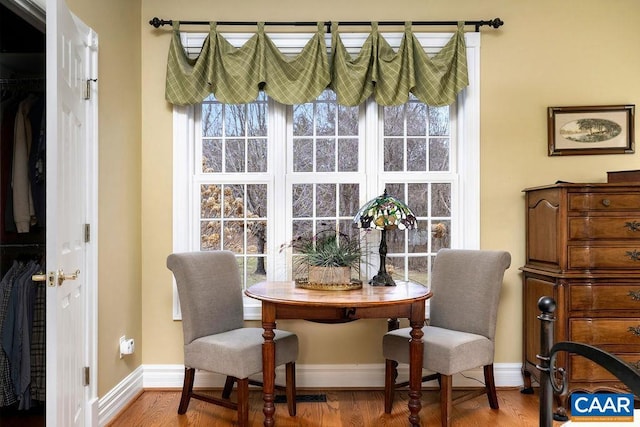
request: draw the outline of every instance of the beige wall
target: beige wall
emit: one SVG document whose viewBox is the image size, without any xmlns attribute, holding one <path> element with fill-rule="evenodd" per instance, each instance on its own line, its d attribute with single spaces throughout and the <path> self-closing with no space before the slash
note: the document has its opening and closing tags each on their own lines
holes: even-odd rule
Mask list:
<svg viewBox="0 0 640 427">
<path fill-rule="evenodd" d="M 172 248 L 172 109 L 164 100 L 165 67 L 170 29 L 155 30 L 146 23 L 152 18 L 210 20 L 435 20 L 503 18 L 505 25 L 499 30 L 483 28 L 481 55 L 481 248 L 508 250 L 512 255 L 512 265 L 505 277 L 499 316 L 496 363 L 521 362 L 521 279 L 518 269 L 524 262 L 524 215 L 522 189 L 556 181 L 605 182 L 607 171 L 638 168 L 638 155 L 547 157 L 546 106 L 638 104 L 640 88 L 636 75 L 640 65 L 640 34 L 634 21 L 640 14 L 640 2 L 629 0 L 605 2 L 599 0 L 531 1 L 495 0 L 411 0 L 325 1 L 320 3 L 300 0 L 219 2 L 213 8 L 210 1 L 143 0 L 141 10 L 133 2 L 118 0 L 109 2 L 69 0 L 70 6 L 100 34 L 100 351 L 100 396 L 110 389 L 138 364 L 182 363 L 182 337 L 180 323 L 171 320 L 171 277 L 164 260 Z M 380 335 L 384 328 L 383 322 L 373 320 L 337 326 L 297 322 L 282 322 L 278 325 L 298 332 L 301 340 L 300 364 L 319 363 L 381 363 Z M 132 334 L 138 341 L 138 353 L 133 360 L 118 359 L 116 341 L 122 333 Z"/>
<path fill-rule="evenodd" d="M 142 363 L 141 238 L 141 135 L 142 131 L 141 112 L 141 92 L 140 1 L 122 0 L 99 1 L 95 0 L 68 0 L 68 7 L 99 34 L 98 79 L 99 103 L 99 215 L 98 364 L 98 393 L 101 397 Z M 134 355 L 120 359 L 118 350 L 119 336 L 126 335 L 135 339 L 138 349 Z"/>
</svg>

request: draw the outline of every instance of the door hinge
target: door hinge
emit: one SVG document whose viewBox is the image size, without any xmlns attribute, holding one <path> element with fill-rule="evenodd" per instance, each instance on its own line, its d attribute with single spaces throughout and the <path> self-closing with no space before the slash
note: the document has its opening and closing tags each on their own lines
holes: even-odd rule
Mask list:
<svg viewBox="0 0 640 427">
<path fill-rule="evenodd" d="M 97 79 L 87 79 L 86 82 L 86 87 L 84 100 L 88 100 L 92 97 L 90 97 L 91 91 L 91 82 L 97 82 Z"/>
<path fill-rule="evenodd" d="M 84 224 L 84 239 L 85 243 L 91 242 L 90 241 L 90 224 Z"/>
<path fill-rule="evenodd" d="M 90 383 L 90 367 L 86 366 L 88 367 L 84 367 L 84 375 L 83 384 L 84 386 L 88 386 Z"/>
</svg>

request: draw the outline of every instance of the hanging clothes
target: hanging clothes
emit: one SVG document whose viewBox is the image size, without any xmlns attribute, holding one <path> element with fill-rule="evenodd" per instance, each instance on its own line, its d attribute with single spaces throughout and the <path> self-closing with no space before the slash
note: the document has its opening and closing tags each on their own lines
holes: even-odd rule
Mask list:
<svg viewBox="0 0 640 427">
<path fill-rule="evenodd" d="M 0 149 L 3 154 L 0 163 L 0 215 L 5 224 L 0 230 L 0 238 L 10 233 L 27 233 L 35 231 L 34 227 L 38 226 L 38 231 L 42 231 L 46 222 L 46 183 L 45 179 L 46 153 L 46 136 L 45 97 L 32 92 L 28 93 L 19 91 L 0 102 Z"/>
<path fill-rule="evenodd" d="M 31 338 L 31 400 L 43 402 L 46 400 L 46 287 L 43 285 L 37 285 Z"/>
<path fill-rule="evenodd" d="M 1 102 L 2 115 L 0 118 L 0 152 L 3 154 L 0 157 L 0 208 L 2 212 L 1 218 L 2 224 L 0 236 L 4 238 L 7 234 L 17 232 L 15 224 L 13 212 L 13 193 L 11 183 L 12 175 L 13 152 L 15 120 L 20 99 L 15 96 Z"/>
<path fill-rule="evenodd" d="M 4 326 L 2 332 L 2 346 L 9 359 L 11 368 L 11 377 L 19 404 L 18 409 L 22 410 L 31 408 L 31 393 L 29 388 L 31 380 L 31 334 L 33 319 L 33 310 L 35 303 L 35 284 L 30 277 L 37 272 L 40 268 L 35 261 L 30 261 L 22 272 L 15 278 L 8 307 Z"/>
<path fill-rule="evenodd" d="M 44 227 L 46 223 L 46 183 L 45 179 L 46 153 L 46 128 L 45 97 L 39 97 L 33 105 L 29 115 L 32 128 L 32 144 L 28 159 L 29 179 L 35 215 L 35 225 L 39 227 Z"/>
<path fill-rule="evenodd" d="M 41 301 L 39 307 L 37 304 L 38 284 L 31 279 L 32 275 L 41 270 L 40 264 L 32 260 L 25 263 L 16 261 L 0 283 L 0 345 L 0 406 L 4 406 L 18 402 L 17 410 L 28 410 L 33 406 L 34 395 L 39 401 L 44 399 L 44 346 L 44 333 L 43 329 L 44 319 L 44 294 L 40 295 Z M 39 358 L 33 359 L 34 349 L 32 348 L 34 335 L 38 339 L 38 350 Z M 35 318 L 39 320 L 38 330 L 34 333 Z M 37 366 L 36 377 L 33 371 L 33 366 Z M 36 307 L 43 311 L 36 312 Z"/>
<path fill-rule="evenodd" d="M 11 371 L 8 356 L 0 345 L 0 407 L 8 406 L 17 402 L 17 398 L 15 393 L 11 376 Z M 17 261 L 14 261 L 12 266 L 2 279 L 0 283 L 0 338 L 3 330 L 10 298 L 15 278 L 22 268 Z"/>
<path fill-rule="evenodd" d="M 37 99 L 36 95 L 30 94 L 19 104 L 18 111 L 16 115 L 15 123 L 13 153 L 12 174 L 13 207 L 14 219 L 18 233 L 29 233 L 31 225 L 35 225 L 35 211 L 29 178 L 29 158 L 32 142 L 32 127 L 29 115 L 31 109 Z"/>
</svg>

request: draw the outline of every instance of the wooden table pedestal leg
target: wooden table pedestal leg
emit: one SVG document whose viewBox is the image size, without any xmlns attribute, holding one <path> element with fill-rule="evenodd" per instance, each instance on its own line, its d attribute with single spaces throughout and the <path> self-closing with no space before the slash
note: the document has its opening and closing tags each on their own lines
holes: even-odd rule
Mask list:
<svg viewBox="0 0 640 427">
<path fill-rule="evenodd" d="M 275 309 L 272 305 L 263 303 L 263 325 L 264 331 L 263 335 L 264 341 L 262 349 L 263 371 L 263 397 L 264 403 L 263 412 L 265 416 L 264 423 L 264 427 L 273 427 L 275 422 L 274 419 L 275 408 L 274 403 L 275 381 L 275 355 L 274 330 L 276 326 L 275 319 Z"/>
<path fill-rule="evenodd" d="M 423 359 L 423 350 L 424 344 L 422 340 L 423 334 L 422 328 L 424 324 L 424 303 L 421 303 L 423 308 L 420 322 L 411 319 L 411 325 L 412 329 L 410 333 L 411 339 L 409 344 L 410 348 L 410 387 L 408 407 L 410 412 L 409 421 L 411 426 L 416 427 L 420 426 L 420 420 L 419 413 L 421 409 L 421 399 Z"/>
</svg>

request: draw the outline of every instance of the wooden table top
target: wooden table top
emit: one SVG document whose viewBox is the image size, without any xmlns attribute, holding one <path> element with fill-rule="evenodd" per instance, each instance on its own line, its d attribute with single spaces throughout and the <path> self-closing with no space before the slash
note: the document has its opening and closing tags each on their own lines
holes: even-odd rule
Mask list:
<svg viewBox="0 0 640 427">
<path fill-rule="evenodd" d="M 315 290 L 296 287 L 295 281 L 266 281 L 255 284 L 244 291 L 247 296 L 263 301 L 279 304 L 306 306 L 339 307 L 369 307 L 380 305 L 404 304 L 415 301 L 426 300 L 432 296 L 430 289 L 422 285 L 410 282 L 396 282 L 397 286 L 372 286 L 368 284 L 363 284 L 361 289 L 343 290 Z"/>
</svg>

